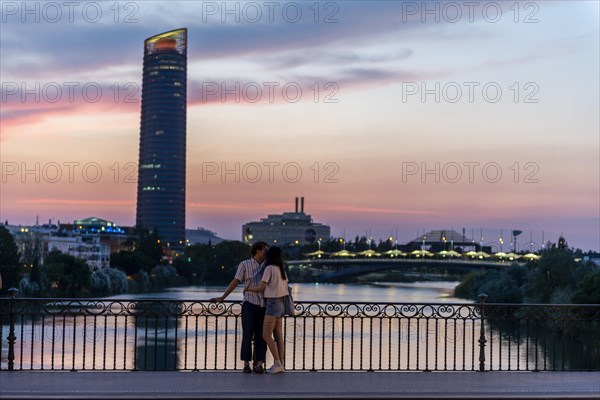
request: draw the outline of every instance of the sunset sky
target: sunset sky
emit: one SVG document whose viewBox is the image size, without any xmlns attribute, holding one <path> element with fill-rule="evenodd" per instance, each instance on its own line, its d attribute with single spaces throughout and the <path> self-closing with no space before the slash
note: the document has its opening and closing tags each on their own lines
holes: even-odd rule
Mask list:
<svg viewBox="0 0 600 400">
<path fill-rule="evenodd" d="M 501 233 L 506 244 L 513 228 L 524 231 L 518 243 L 555 241 L 562 232 L 571 247 L 600 251 L 599 1 L 475 2 L 427 2 L 428 14 L 422 2 L 381 1 L 295 2 L 226 2 L 181 1 L 80 2 L 71 9 L 59 2 L 1 2 L 0 48 L 2 176 L 0 218 L 12 224 L 33 224 L 35 219 L 68 222 L 93 215 L 127 226 L 135 223 L 143 43 L 151 35 L 182 27 L 188 27 L 187 228 L 205 227 L 228 239 L 241 239 L 241 224 L 293 209 L 295 196 L 305 196 L 305 211 L 332 228 L 332 235 L 353 238 L 371 231 L 374 238 L 386 238 L 397 229 L 399 242 L 409 241 L 425 230 L 454 228 L 478 239 L 483 229 L 485 244 L 497 243 Z"/>
</svg>

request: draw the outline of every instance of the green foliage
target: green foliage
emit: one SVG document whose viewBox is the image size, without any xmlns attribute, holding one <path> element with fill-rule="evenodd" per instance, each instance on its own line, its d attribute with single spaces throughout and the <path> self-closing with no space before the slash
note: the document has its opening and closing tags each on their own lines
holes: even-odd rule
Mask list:
<svg viewBox="0 0 600 400">
<path fill-rule="evenodd" d="M 564 304 L 569 302 L 600 304 L 600 272 L 592 266 L 585 267 L 574 260 L 575 255 L 571 249 L 558 247 L 547 250 L 542 253 L 542 258 L 537 262 L 531 262 L 524 266 L 514 265 L 498 271 L 490 270 L 483 272 L 474 272 L 465 276 L 461 282 L 455 289 L 455 296 L 476 300 L 480 292 L 488 295 L 488 302 L 495 303 L 505 302 L 509 303 L 522 302 Z"/>
<path fill-rule="evenodd" d="M 150 258 L 153 265 L 148 269 L 145 270 L 148 271 L 161 262 L 162 258 L 164 254 L 164 250 L 161 242 L 160 242 L 158 233 L 156 230 L 150 233 L 146 230 L 141 230 L 139 234 L 138 247 L 137 245 L 136 251 L 145 256 Z"/>
<path fill-rule="evenodd" d="M 26 266 L 30 268 L 34 268 L 39 267 L 40 260 L 43 252 L 43 246 L 41 238 L 41 234 L 37 232 L 29 232 L 27 236 L 23 241 L 24 248 L 23 252 L 21 256 L 21 262 Z M 40 279 L 40 275 L 35 272 L 31 278 L 34 283 Z"/>
<path fill-rule="evenodd" d="M 48 253 L 44 267 L 44 271 L 52 283 L 52 289 L 55 295 L 59 297 L 79 297 L 90 287 L 91 271 L 89 267 L 85 262 L 70 255 L 61 253 L 60 251 L 55 250 Z"/>
<path fill-rule="evenodd" d="M 461 298 L 470 299 L 476 298 L 476 290 L 477 292 L 476 284 L 483 272 L 473 271 L 464 276 L 464 277 L 454 290 L 454 295 Z"/>
<path fill-rule="evenodd" d="M 122 250 L 118 253 L 111 254 L 111 259 L 110 263 L 111 267 L 120 269 L 128 276 L 133 276 L 137 274 L 141 271 L 149 272 L 162 262 L 162 258 L 164 254 L 164 250 L 158 236 L 157 231 L 150 233 L 147 230 L 143 229 L 138 232 L 138 238 L 131 245 L 135 249 L 131 251 Z"/>
<path fill-rule="evenodd" d="M 26 274 L 19 283 L 18 287 L 19 293 L 18 293 L 20 297 L 35 297 L 44 296 L 47 291 L 48 286 L 40 282 L 33 281 L 30 277 L 31 276 Z"/>
<path fill-rule="evenodd" d="M 18 248 L 11 233 L 3 226 L 0 226 L 0 275 L 2 282 L 2 287 L 0 288 L 0 292 L 6 292 L 9 288 L 18 287 L 22 274 L 22 269 L 19 260 L 19 255 Z"/>
<path fill-rule="evenodd" d="M 600 304 L 600 270 L 595 270 L 597 271 L 591 272 L 584 277 L 578 286 L 577 290 L 573 294 L 572 299 L 573 303 L 584 304 Z"/>
<path fill-rule="evenodd" d="M 145 271 L 141 270 L 129 277 L 133 278 L 128 281 L 128 293 L 140 293 L 147 292 L 150 288 L 150 277 Z"/>
<path fill-rule="evenodd" d="M 148 271 L 155 267 L 157 263 L 150 257 L 146 255 L 140 250 L 137 249 L 133 251 L 121 251 L 118 253 L 112 253 L 110 263 L 111 267 L 120 269 L 128 276 L 134 275 L 141 270 Z"/>
<path fill-rule="evenodd" d="M 551 301 L 552 296 L 554 291 L 570 289 L 574 290 L 578 282 L 583 276 L 583 271 L 580 265 L 574 261 L 574 255 L 569 249 L 563 248 L 552 248 L 542 253 L 542 258 L 530 269 L 530 273 L 525 287 L 525 291 L 530 301 L 538 303 L 547 303 Z"/>
<path fill-rule="evenodd" d="M 175 285 L 179 283 L 176 269 L 170 265 L 157 265 L 151 272 L 151 278 L 154 288 L 161 288 Z"/>
<path fill-rule="evenodd" d="M 245 243 L 238 241 L 225 241 L 215 245 L 206 245 L 200 244 L 187 247 L 185 253 L 176 260 L 174 265 L 179 275 L 183 277 L 185 281 L 191 284 L 224 284 L 229 283 L 235 274 L 237 267 L 241 261 L 250 257 L 250 247 Z"/>
<path fill-rule="evenodd" d="M 128 289 L 128 279 L 126 274 L 121 270 L 114 268 L 103 268 L 93 272 L 91 277 L 90 284 L 91 290 L 93 294 L 102 296 L 116 294 L 126 293 Z"/>
<path fill-rule="evenodd" d="M 490 270 L 482 272 L 473 272 L 467 275 L 455 290 L 455 296 L 477 300 L 480 293 L 485 293 L 488 297 L 487 302 L 500 303 L 517 303 L 522 302 L 523 298 L 520 282 L 526 274 L 524 267 L 516 266 L 511 266 L 502 271 Z"/>
</svg>

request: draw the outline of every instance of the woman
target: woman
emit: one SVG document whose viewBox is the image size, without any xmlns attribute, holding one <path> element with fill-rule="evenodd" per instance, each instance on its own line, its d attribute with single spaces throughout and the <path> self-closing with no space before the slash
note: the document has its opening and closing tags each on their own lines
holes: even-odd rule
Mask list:
<svg viewBox="0 0 600 400">
<path fill-rule="evenodd" d="M 282 318 L 284 315 L 284 298 L 288 293 L 288 279 L 283 262 L 282 251 L 280 247 L 274 246 L 267 250 L 265 263 L 266 267 L 259 285 L 246 289 L 252 292 L 263 292 L 266 305 L 266 309 L 263 327 L 263 337 L 274 360 L 274 364 L 265 372 L 273 374 L 285 371 L 283 364 L 284 356 L 284 345 L 282 323 Z"/>
</svg>

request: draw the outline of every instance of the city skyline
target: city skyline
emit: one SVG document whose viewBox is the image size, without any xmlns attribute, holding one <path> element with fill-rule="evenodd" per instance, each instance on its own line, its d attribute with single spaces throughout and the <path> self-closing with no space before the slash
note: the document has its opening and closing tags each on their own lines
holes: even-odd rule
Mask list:
<svg viewBox="0 0 600 400">
<path fill-rule="evenodd" d="M 310 3 L 283 2 L 274 10 L 231 2 L 229 10 L 222 10 L 219 2 L 171 2 L 168 7 L 155 2 L 98 4 L 102 16 L 80 8 L 60 14 L 38 2 L 39 15 L 25 14 L 18 2 L 3 2 L 0 42 L 2 82 L 1 139 L 2 180 L 0 218 L 12 224 L 32 224 L 36 218 L 69 221 L 94 215 L 128 227 L 135 224 L 137 161 L 141 99 L 141 42 L 150 35 L 184 26 L 188 28 L 187 228 L 206 227 L 226 238 L 240 240 L 240 226 L 270 214 L 293 210 L 290 198 L 302 195 L 307 199 L 306 212 L 331 227 L 331 236 L 362 237 L 370 229 L 373 237 L 386 238 L 398 228 L 400 241 L 410 240 L 423 230 L 444 229 L 504 232 L 505 243 L 511 229 L 523 230 L 519 243 L 528 243 L 530 234 L 555 242 L 562 233 L 571 247 L 600 250 L 600 177 L 598 109 L 598 2 L 555 2 L 502 3 L 500 18 L 491 2 L 477 2 L 479 6 L 457 12 L 438 3 L 438 16 L 419 9 L 421 2 L 322 2 L 316 8 Z"/>
</svg>

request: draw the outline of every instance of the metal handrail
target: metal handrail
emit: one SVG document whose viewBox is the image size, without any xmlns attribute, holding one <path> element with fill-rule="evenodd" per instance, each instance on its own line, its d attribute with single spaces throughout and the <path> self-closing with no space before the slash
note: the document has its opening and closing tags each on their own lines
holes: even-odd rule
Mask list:
<svg viewBox="0 0 600 400">
<path fill-rule="evenodd" d="M 430 303 L 296 302 L 296 315 L 284 318 L 284 331 L 286 350 L 285 365 L 288 370 L 314 371 L 325 370 L 402 371 L 457 371 L 522 370 L 529 371 L 600 370 L 600 305 L 512 304 L 488 304 L 483 294 L 478 303 Z M 241 301 L 211 303 L 206 300 L 176 300 L 136 299 L 107 300 L 91 299 L 49 299 L 17 298 L 12 291 L 13 297 L 0 299 L 0 368 L 11 370 L 234 370 L 242 368 L 239 353 L 241 338 Z"/>
</svg>

